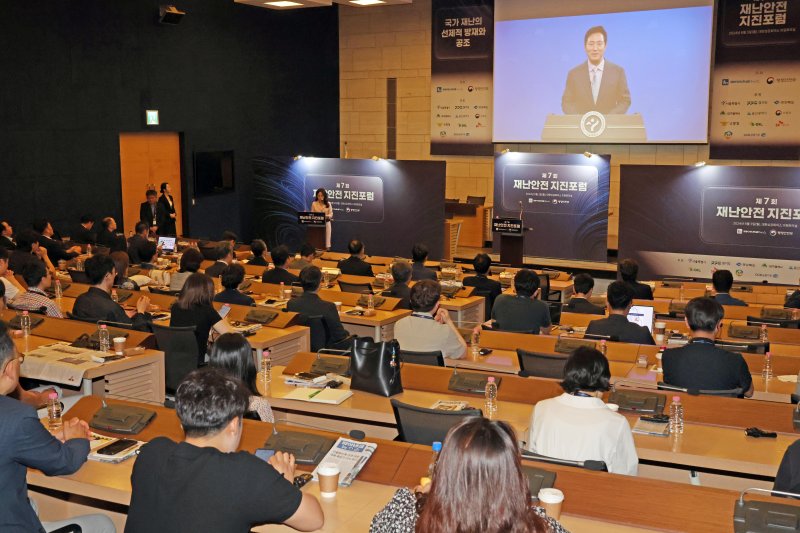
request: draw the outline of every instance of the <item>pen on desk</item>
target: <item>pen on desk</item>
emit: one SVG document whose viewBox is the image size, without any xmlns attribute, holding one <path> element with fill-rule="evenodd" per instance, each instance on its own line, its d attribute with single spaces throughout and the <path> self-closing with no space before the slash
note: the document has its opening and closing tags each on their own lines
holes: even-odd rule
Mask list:
<svg viewBox="0 0 800 533">
<path fill-rule="evenodd" d="M 318 390 L 309 395 L 308 399 L 310 399 L 314 397 L 322 392 L 322 389 Z"/>
</svg>

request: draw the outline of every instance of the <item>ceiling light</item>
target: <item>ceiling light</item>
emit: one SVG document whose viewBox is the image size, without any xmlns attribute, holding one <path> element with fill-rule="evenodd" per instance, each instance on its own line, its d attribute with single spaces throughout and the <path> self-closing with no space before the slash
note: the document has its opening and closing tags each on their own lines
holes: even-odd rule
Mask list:
<svg viewBox="0 0 800 533">
<path fill-rule="evenodd" d="M 303 6 L 303 4 L 287 0 L 281 0 L 275 1 L 264 2 L 264 5 L 267 5 L 277 7 L 294 7 Z"/>
<path fill-rule="evenodd" d="M 350 0 L 350 4 L 355 4 L 363 6 L 375 5 L 379 4 L 383 4 L 386 2 L 383 0 Z"/>
</svg>

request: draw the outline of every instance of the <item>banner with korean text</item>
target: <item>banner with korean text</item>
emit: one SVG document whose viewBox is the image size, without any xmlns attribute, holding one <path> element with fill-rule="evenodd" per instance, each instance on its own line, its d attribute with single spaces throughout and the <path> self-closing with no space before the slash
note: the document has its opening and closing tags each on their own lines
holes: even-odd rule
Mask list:
<svg viewBox="0 0 800 533">
<path fill-rule="evenodd" d="M 739 281 L 797 284 L 800 271 L 800 168 L 711 166 L 700 167 L 623 165 L 621 169 L 619 258 L 635 258 L 640 264 L 640 278 L 647 279 L 670 276 L 710 279 L 713 268 L 730 270 Z"/>
<path fill-rule="evenodd" d="M 493 0 L 433 0 L 432 5 L 431 94 L 431 155 L 492 155 L 492 85 L 494 37 Z"/>
<path fill-rule="evenodd" d="M 710 126 L 710 156 L 714 159 L 792 160 L 800 159 L 800 3 L 796 0 L 719 0 L 718 6 L 715 63 L 713 81 Z"/>
<path fill-rule="evenodd" d="M 588 158 L 581 154 L 537 154 L 510 152 L 496 156 L 494 177 L 494 216 L 522 218 L 524 231 L 524 255 L 532 256 L 597 261 L 607 261 L 607 245 L 610 156 L 592 155 Z M 499 249 L 499 234 L 494 234 L 495 251 Z"/>
</svg>

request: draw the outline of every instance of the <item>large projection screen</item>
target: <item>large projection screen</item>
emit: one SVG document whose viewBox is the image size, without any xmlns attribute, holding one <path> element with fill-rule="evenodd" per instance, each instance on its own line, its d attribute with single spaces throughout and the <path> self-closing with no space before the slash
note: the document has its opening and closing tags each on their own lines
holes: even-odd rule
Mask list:
<svg viewBox="0 0 800 533">
<path fill-rule="evenodd" d="M 624 143 L 706 143 L 708 136 L 708 111 L 713 19 L 713 6 L 711 0 L 654 0 L 649 2 L 576 0 L 496 0 L 495 27 L 493 142 Z"/>
</svg>

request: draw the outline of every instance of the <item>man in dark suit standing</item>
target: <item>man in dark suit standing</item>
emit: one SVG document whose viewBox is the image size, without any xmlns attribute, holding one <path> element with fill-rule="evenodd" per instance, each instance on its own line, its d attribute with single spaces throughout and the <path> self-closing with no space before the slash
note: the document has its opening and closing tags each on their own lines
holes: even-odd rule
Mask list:
<svg viewBox="0 0 800 533">
<path fill-rule="evenodd" d="M 327 327 L 328 336 L 325 343 L 325 347 L 333 348 L 349 338 L 348 332 L 344 329 L 335 306 L 332 302 L 322 300 L 317 293 L 322 279 L 322 271 L 317 267 L 312 265 L 305 268 L 301 271 L 299 279 L 303 289 L 303 294 L 296 298 L 291 299 L 287 304 L 287 310 L 291 312 L 298 312 L 305 321 L 311 316 L 321 316 Z"/>
<path fill-rule="evenodd" d="M 654 340 L 648 328 L 628 321 L 627 315 L 632 305 L 633 293 L 630 287 L 624 283 L 618 281 L 610 284 L 607 291 L 607 298 L 609 309 L 609 317 L 591 321 L 586 330 L 586 334 L 609 336 L 620 342 L 654 345 Z"/>
<path fill-rule="evenodd" d="M 603 26 L 594 26 L 585 33 L 584 44 L 588 60 L 569 71 L 564 92 L 562 96 L 562 109 L 565 114 L 583 114 L 590 111 L 597 111 L 603 114 L 625 114 L 631 105 L 631 98 L 624 69 L 604 58 L 607 41 L 607 34 Z"/>
<path fill-rule="evenodd" d="M 362 242 L 354 239 L 349 242 L 348 246 L 348 250 L 352 257 L 338 261 L 338 267 L 342 274 L 351 275 L 374 277 L 371 265 L 364 260 L 365 254 L 365 248 Z"/>
<path fill-rule="evenodd" d="M 159 204 L 156 191 L 151 189 L 146 192 L 147 201 L 140 204 L 140 220 L 148 224 L 150 232 L 155 235 L 159 233 L 159 227 L 165 225 L 167 216 L 163 206 Z"/>
<path fill-rule="evenodd" d="M 594 281 L 591 275 L 584 273 L 580 273 L 575 276 L 573 281 L 574 289 L 574 294 L 568 303 L 563 305 L 562 312 L 568 312 L 584 314 L 594 314 L 603 315 L 605 312 L 604 308 L 593 304 L 589 301 L 594 285 Z"/>
<path fill-rule="evenodd" d="M 487 276 L 492 263 L 491 259 L 488 254 L 480 253 L 473 258 L 473 266 L 477 275 L 463 278 L 463 285 L 466 287 L 475 287 L 475 295 L 484 296 L 485 300 L 485 321 L 491 317 L 491 312 L 495 299 L 502 293 L 502 287 L 499 281 L 492 280 Z"/>
<path fill-rule="evenodd" d="M 426 279 L 435 281 L 438 279 L 435 271 L 424 266 L 429 253 L 427 246 L 421 243 L 416 243 L 412 249 L 412 280 L 417 281 Z"/>
</svg>

